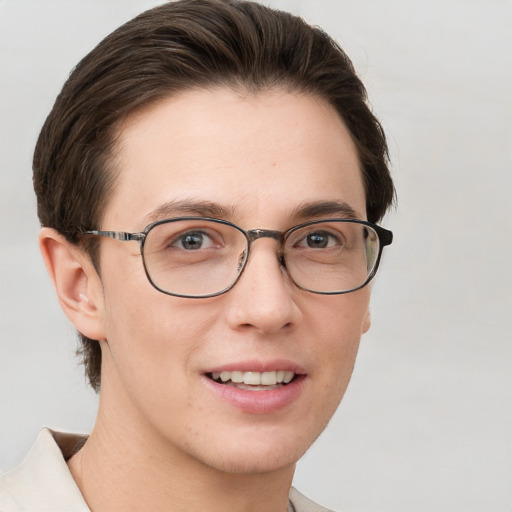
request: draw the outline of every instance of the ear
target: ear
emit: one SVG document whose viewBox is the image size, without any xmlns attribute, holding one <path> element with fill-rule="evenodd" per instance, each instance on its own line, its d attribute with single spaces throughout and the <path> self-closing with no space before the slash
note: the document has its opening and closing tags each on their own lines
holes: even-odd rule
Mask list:
<svg viewBox="0 0 512 512">
<path fill-rule="evenodd" d="M 104 305 L 101 281 L 88 255 L 79 247 L 69 242 L 55 230 L 50 228 L 43 228 L 39 235 L 39 246 L 49 275 L 55 288 L 61 307 L 68 318 L 79 332 L 91 339 L 105 340 L 104 317 Z"/>
<path fill-rule="evenodd" d="M 369 307 L 368 309 L 362 323 L 362 334 L 364 334 L 370 329 L 371 323 L 371 313 Z"/>
</svg>

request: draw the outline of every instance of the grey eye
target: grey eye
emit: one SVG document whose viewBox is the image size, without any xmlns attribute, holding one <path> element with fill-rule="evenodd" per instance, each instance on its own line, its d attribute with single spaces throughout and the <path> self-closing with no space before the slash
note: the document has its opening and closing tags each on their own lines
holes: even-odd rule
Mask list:
<svg viewBox="0 0 512 512">
<path fill-rule="evenodd" d="M 339 239 L 332 232 L 324 231 L 313 231 L 315 232 L 308 233 L 297 245 L 302 247 L 306 247 L 312 249 L 322 249 L 338 245 L 342 245 Z"/>
<path fill-rule="evenodd" d="M 313 248 L 324 248 L 328 245 L 329 239 L 329 235 L 324 232 L 313 233 L 309 234 L 306 238 L 306 243 L 308 247 Z"/>
<path fill-rule="evenodd" d="M 179 237 L 179 238 L 175 244 L 178 247 L 187 250 L 196 250 L 211 246 L 212 244 L 211 240 L 205 233 L 199 232 L 188 232 Z"/>
</svg>

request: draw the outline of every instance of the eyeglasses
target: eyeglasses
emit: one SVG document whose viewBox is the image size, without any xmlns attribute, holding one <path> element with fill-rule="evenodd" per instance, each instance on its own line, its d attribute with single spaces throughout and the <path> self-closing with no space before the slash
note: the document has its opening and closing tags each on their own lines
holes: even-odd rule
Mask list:
<svg viewBox="0 0 512 512">
<path fill-rule="evenodd" d="M 376 273 L 384 246 L 392 244 L 392 232 L 367 221 L 348 219 L 330 219 L 310 221 L 293 227 L 285 232 L 261 229 L 245 230 L 226 220 L 203 217 L 182 217 L 157 221 L 148 225 L 143 232 L 135 233 L 111 231 L 88 231 L 83 234 L 101 236 L 123 241 L 139 241 L 144 268 L 149 281 L 157 290 L 170 295 L 189 298 L 204 298 L 220 295 L 231 289 L 237 282 L 247 265 L 253 243 L 260 238 L 272 238 L 279 242 L 277 257 L 296 286 L 306 291 L 318 294 L 342 294 L 357 290 L 367 285 Z"/>
</svg>

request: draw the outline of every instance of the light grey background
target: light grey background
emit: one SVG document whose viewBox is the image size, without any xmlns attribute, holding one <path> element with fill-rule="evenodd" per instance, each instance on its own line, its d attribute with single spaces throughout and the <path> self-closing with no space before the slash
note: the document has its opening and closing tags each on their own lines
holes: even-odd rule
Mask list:
<svg viewBox="0 0 512 512">
<path fill-rule="evenodd" d="M 348 511 L 440 512 L 449 511 L 512 511 L 512 350 L 511 346 L 512 286 L 512 165 L 511 160 L 512 2 L 508 0 L 385 0 L 292 0 L 267 2 L 299 14 L 330 32 L 349 53 L 368 88 L 371 102 L 388 132 L 400 207 L 382 223 L 395 231 L 395 242 L 389 249 L 374 288 L 372 330 L 363 340 L 354 375 L 345 400 L 325 433 L 298 466 L 295 483 L 303 492 L 331 507 Z M 66 430 L 86 431 L 92 426 L 97 401 L 75 360 L 76 335 L 59 309 L 35 244 L 38 228 L 31 182 L 31 156 L 38 131 L 71 67 L 109 31 L 157 1 L 0 0 L 0 471 L 22 459 L 43 424 Z"/>
</svg>

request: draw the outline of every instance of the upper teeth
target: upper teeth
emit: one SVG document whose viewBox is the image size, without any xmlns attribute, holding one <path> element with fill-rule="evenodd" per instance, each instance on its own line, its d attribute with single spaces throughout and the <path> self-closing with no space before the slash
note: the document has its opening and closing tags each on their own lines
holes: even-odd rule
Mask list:
<svg viewBox="0 0 512 512">
<path fill-rule="evenodd" d="M 239 371 L 223 371 L 219 373 L 213 372 L 211 377 L 215 380 L 221 379 L 224 383 L 231 380 L 234 383 L 243 383 L 247 385 L 275 385 L 279 383 L 288 383 L 294 378 L 294 372 L 290 371 L 278 370 L 279 371 L 259 372 L 255 372 L 249 371 L 245 372 Z"/>
</svg>

